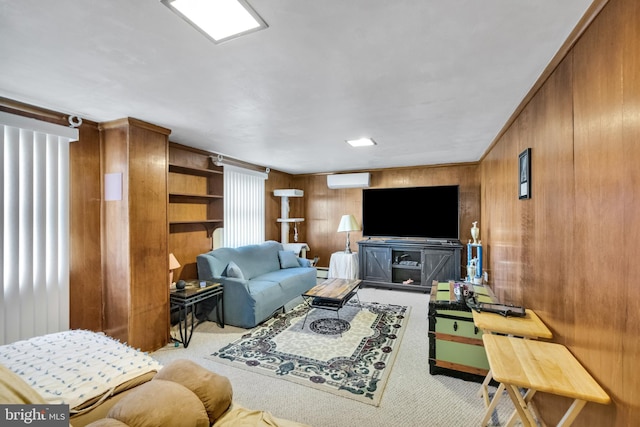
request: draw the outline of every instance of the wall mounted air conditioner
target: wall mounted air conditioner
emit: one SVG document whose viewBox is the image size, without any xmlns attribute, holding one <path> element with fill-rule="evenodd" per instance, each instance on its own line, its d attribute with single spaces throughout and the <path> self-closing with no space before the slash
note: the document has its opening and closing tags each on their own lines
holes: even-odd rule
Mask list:
<svg viewBox="0 0 640 427">
<path fill-rule="evenodd" d="M 341 174 L 327 175 L 327 184 L 330 189 L 355 188 L 365 188 L 369 187 L 370 183 L 370 173 L 355 173 Z"/>
</svg>

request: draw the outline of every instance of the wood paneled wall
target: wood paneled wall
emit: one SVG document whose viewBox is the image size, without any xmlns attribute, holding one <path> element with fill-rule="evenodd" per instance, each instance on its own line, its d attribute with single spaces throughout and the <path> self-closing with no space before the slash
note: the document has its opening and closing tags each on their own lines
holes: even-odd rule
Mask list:
<svg viewBox="0 0 640 427">
<path fill-rule="evenodd" d="M 353 214 L 360 224 L 362 220 L 362 189 L 328 189 L 325 175 L 301 175 L 292 177 L 290 182 L 293 186 L 304 190 L 305 194 L 301 201 L 304 206 L 301 210 L 306 220 L 301 226 L 305 238 L 311 249 L 307 258 L 320 257 L 319 265 L 327 267 L 332 253 L 345 249 L 346 235 L 337 231 L 342 214 Z M 441 185 L 459 185 L 461 209 L 460 227 L 461 241 L 466 242 L 470 237 L 470 229 L 474 220 L 481 224 L 480 211 L 480 184 L 477 164 L 464 164 L 462 165 L 432 166 L 378 170 L 371 171 L 371 188 L 407 187 Z M 389 206 L 389 212 L 399 213 L 404 209 L 426 209 L 437 208 L 437 206 L 429 206 L 428 201 L 414 200 L 407 200 L 405 206 Z M 357 242 L 362 239 L 362 232 L 351 232 L 350 236 L 352 251 L 358 251 Z M 292 206 L 292 213 L 298 214 Z"/>
<path fill-rule="evenodd" d="M 98 125 L 84 121 L 79 130 L 79 140 L 70 144 L 70 302 L 70 327 L 101 331 L 103 325 L 102 309 L 103 305 L 102 294 L 103 279 L 102 268 L 101 209 L 102 197 L 100 153 L 101 149 Z"/>
<path fill-rule="evenodd" d="M 503 301 L 527 306 L 535 310 L 554 332 L 554 341 L 565 344 L 612 396 L 613 405 L 588 404 L 575 422 L 577 426 L 629 426 L 639 419 L 640 376 L 636 366 L 640 352 L 640 311 L 634 292 L 640 268 L 632 259 L 640 237 L 640 169 L 637 165 L 640 153 L 640 3 L 635 0 L 611 0 L 601 12 L 505 133 L 481 162 L 483 236 L 487 247 L 489 274 L 496 293 Z M 532 199 L 518 200 L 518 154 L 529 146 L 532 151 Z M 567 399 L 538 394 L 535 401 L 547 424 L 555 424 L 568 405 Z"/>
</svg>

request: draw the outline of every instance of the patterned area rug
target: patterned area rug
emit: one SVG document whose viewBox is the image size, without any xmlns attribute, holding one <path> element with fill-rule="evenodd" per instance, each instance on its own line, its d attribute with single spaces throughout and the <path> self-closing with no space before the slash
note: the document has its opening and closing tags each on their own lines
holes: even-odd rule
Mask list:
<svg viewBox="0 0 640 427">
<path fill-rule="evenodd" d="M 378 406 L 405 330 L 409 307 L 393 305 L 351 301 L 337 312 L 323 309 L 311 309 L 305 304 L 301 304 L 285 314 L 279 314 L 262 325 L 255 328 L 238 340 L 222 348 L 209 357 L 213 360 L 255 372 L 295 382 L 373 405 Z"/>
</svg>

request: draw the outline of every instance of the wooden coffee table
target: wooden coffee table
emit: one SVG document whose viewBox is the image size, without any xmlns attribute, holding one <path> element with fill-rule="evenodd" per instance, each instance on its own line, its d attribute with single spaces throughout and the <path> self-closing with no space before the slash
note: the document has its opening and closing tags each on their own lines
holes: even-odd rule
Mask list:
<svg viewBox="0 0 640 427">
<path fill-rule="evenodd" d="M 361 281 L 357 279 L 353 280 L 347 279 L 327 279 L 314 287 L 302 295 L 303 298 L 308 305 L 313 308 L 332 310 L 337 312 L 341 308 L 356 294 Z M 302 326 L 304 329 L 308 311 Z"/>
</svg>

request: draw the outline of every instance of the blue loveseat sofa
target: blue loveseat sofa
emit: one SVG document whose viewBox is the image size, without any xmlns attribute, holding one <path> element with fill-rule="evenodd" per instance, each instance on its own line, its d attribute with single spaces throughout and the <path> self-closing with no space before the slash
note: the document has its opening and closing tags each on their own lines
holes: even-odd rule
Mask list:
<svg viewBox="0 0 640 427">
<path fill-rule="evenodd" d="M 315 286 L 317 273 L 309 260 L 297 257 L 292 251 L 284 251 L 281 243 L 274 241 L 268 241 L 261 244 L 243 246 L 236 248 L 219 248 L 196 257 L 199 280 L 216 280 L 224 286 L 223 301 L 225 323 L 244 328 L 252 328 L 267 319 L 289 302 Z M 208 312 L 208 318 L 214 319 L 214 312 Z"/>
</svg>

